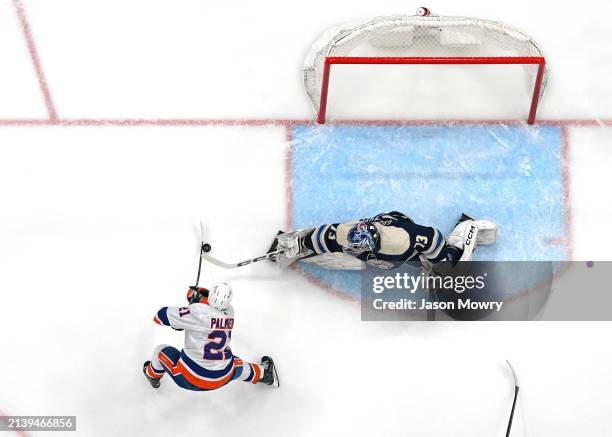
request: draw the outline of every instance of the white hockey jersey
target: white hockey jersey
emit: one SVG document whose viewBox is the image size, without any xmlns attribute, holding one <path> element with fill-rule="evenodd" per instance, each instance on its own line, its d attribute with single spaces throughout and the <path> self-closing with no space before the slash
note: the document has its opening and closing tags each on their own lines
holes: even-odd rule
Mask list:
<svg viewBox="0 0 612 437">
<path fill-rule="evenodd" d="M 234 311 L 231 305 L 227 310 L 221 311 L 214 308 L 205 303 L 195 303 L 185 307 L 164 307 L 160 309 L 154 318 L 155 322 L 161 325 L 171 326 L 173 329 L 185 329 L 185 342 L 183 352 L 189 359 L 202 368 L 210 370 L 220 370 L 230 368 L 233 364 L 234 358 L 230 346 L 232 330 L 234 325 Z"/>
</svg>

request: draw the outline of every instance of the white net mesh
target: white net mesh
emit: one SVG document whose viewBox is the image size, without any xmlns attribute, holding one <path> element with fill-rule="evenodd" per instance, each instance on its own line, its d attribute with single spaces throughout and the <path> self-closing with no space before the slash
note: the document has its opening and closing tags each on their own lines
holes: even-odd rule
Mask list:
<svg viewBox="0 0 612 437">
<path fill-rule="evenodd" d="M 534 41 L 524 34 L 506 25 L 492 21 L 465 17 L 421 16 L 390 16 L 380 17 L 366 21 L 346 24 L 325 32 L 313 45 L 305 61 L 304 74 L 305 89 L 316 111 L 319 110 L 323 71 L 326 57 L 518 57 L 542 57 L 542 53 Z M 527 84 L 533 89 L 536 71 L 532 66 L 525 66 Z M 545 73 L 540 95 L 544 92 L 546 81 Z"/>
</svg>

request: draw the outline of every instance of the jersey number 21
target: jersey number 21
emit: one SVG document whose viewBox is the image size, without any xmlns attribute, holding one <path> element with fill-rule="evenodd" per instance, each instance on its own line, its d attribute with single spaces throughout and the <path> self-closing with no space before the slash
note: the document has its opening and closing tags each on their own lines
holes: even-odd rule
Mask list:
<svg viewBox="0 0 612 437">
<path fill-rule="evenodd" d="M 229 338 L 231 341 L 231 331 L 226 332 L 226 331 L 217 330 L 211 332 L 207 337 L 210 341 L 205 344 L 203 358 L 207 360 L 226 360 L 232 357 L 231 348 L 224 349 Z"/>
</svg>

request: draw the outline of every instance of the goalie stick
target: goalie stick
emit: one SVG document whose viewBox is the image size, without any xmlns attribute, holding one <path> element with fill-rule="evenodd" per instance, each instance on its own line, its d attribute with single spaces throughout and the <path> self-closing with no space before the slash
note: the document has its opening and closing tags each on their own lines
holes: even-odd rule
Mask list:
<svg viewBox="0 0 612 437">
<path fill-rule="evenodd" d="M 513 402 L 507 428 L 506 437 L 509 437 L 511 430 L 515 408 L 519 391 L 519 383 L 517 375 L 514 368 L 507 359 L 506 362 L 510 369 L 514 380 L 514 386 L 515 386 Z"/>
</svg>

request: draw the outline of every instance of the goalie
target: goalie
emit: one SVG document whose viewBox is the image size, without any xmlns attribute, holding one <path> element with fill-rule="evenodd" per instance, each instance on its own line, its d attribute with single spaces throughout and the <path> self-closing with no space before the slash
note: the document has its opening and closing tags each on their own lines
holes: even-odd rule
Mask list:
<svg viewBox="0 0 612 437">
<path fill-rule="evenodd" d="M 383 269 L 392 269 L 406 262 L 420 260 L 426 269 L 440 262 L 450 262 L 454 265 L 460 261 L 471 261 L 475 245 L 494 244 L 496 237 L 496 224 L 487 220 L 476 220 L 464 213 L 446 239 L 436 228 L 419 225 L 403 213 L 394 211 L 380 214 L 372 218 L 344 223 L 325 224 L 316 228 L 305 229 L 284 233 L 279 231 L 269 251 L 285 250 L 282 254 L 276 256 L 273 260 L 284 267 L 298 260 L 315 263 L 327 268 L 364 269 L 364 263 Z"/>
</svg>

